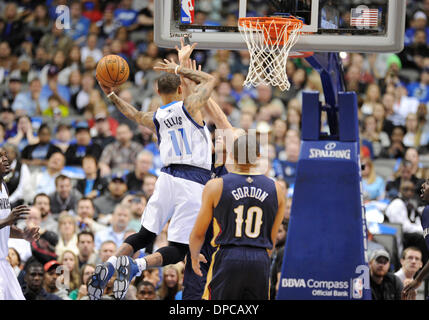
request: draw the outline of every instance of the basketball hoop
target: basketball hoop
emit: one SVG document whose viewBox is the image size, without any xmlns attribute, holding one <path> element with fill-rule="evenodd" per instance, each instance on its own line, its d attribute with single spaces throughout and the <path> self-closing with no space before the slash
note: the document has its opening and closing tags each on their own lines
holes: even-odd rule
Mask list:
<svg viewBox="0 0 429 320">
<path fill-rule="evenodd" d="M 313 55 L 313 52 L 291 52 L 291 48 L 296 44 L 304 24 L 302 21 L 292 16 L 288 17 L 245 17 L 239 19 L 238 27 L 247 44 L 250 55 L 250 62 L 249 71 L 246 79 L 244 85 L 248 87 L 263 84 L 268 84 L 279 87 L 283 91 L 288 90 L 290 85 L 286 71 L 286 66 L 288 57 L 295 58 L 304 58 Z"/>
</svg>

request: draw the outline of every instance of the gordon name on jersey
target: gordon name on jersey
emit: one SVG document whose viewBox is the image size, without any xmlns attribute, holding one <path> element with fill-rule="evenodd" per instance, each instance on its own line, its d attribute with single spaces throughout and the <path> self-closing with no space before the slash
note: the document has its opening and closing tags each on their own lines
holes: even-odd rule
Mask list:
<svg viewBox="0 0 429 320">
<path fill-rule="evenodd" d="M 239 187 L 235 189 L 232 190 L 231 193 L 235 200 L 239 200 L 243 198 L 253 198 L 258 200 L 262 202 L 268 197 L 269 193 L 266 192 L 259 188 L 253 187 L 249 187 L 243 186 L 245 187 Z"/>
</svg>

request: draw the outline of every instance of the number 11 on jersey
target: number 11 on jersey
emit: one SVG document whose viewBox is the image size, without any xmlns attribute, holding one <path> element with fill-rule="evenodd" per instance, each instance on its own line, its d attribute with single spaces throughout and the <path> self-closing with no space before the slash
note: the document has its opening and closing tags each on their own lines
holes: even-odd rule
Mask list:
<svg viewBox="0 0 429 320">
<path fill-rule="evenodd" d="M 192 153 L 190 149 L 186 133 L 184 129 L 185 128 L 180 128 L 176 130 L 171 130 L 167 132 L 171 135 L 171 140 L 173 144 L 174 151 L 176 155 L 177 156 L 181 156 L 183 153 L 183 145 L 185 148 L 186 154 L 189 155 Z M 179 131 L 182 144 L 181 142 L 179 145 L 179 141 L 176 132 Z"/>
</svg>

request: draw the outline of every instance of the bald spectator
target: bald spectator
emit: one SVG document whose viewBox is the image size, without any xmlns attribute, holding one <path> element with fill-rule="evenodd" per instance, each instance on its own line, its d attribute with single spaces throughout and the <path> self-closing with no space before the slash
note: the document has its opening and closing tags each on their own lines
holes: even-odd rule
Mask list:
<svg viewBox="0 0 429 320">
<path fill-rule="evenodd" d="M 102 176 L 104 176 L 121 171 L 134 169 L 134 164 L 138 154 L 144 148 L 140 144 L 132 140 L 133 134 L 128 125 L 124 124 L 120 124 L 117 129 L 116 138 L 118 140 L 108 145 L 103 151 L 99 160 L 99 164 Z"/>
<path fill-rule="evenodd" d="M 107 240 L 102 243 L 101 243 L 100 247 L 98 251 L 97 264 L 103 263 L 107 261 L 110 257 L 114 255 L 117 249 L 117 247 L 114 241 L 110 240 Z"/>
<path fill-rule="evenodd" d="M 113 240 L 117 247 L 118 247 L 123 243 L 126 230 L 131 219 L 130 209 L 126 206 L 119 204 L 114 209 L 111 220 L 111 225 L 104 230 L 100 231 L 95 234 L 95 245 L 97 249 L 100 249 L 102 243 L 107 240 Z"/>
</svg>

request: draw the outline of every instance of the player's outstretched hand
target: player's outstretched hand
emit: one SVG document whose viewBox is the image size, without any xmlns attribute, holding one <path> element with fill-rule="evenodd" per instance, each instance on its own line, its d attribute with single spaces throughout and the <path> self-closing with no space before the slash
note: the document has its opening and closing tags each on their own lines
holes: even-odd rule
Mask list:
<svg viewBox="0 0 429 320">
<path fill-rule="evenodd" d="M 7 217 L 6 216 L 5 223 L 7 225 L 12 225 L 19 220 L 21 220 L 26 219 L 29 213 L 30 209 L 28 206 L 24 205 L 20 205 L 20 206 L 15 207 Z"/>
<path fill-rule="evenodd" d="M 180 50 L 179 48 L 176 44 L 175 48 L 177 51 L 180 64 L 182 65 L 186 63 L 190 57 L 197 44 L 198 43 L 193 43 L 192 45 L 186 44 L 184 42 L 184 37 L 181 37 L 180 40 L 181 46 Z"/>
<path fill-rule="evenodd" d="M 106 95 L 110 94 L 112 92 L 117 88 L 113 87 L 109 87 L 104 85 L 99 81 L 97 80 L 98 83 L 101 88 Z"/>
<path fill-rule="evenodd" d="M 203 275 L 200 268 L 200 262 L 207 263 L 207 261 L 203 254 L 199 254 L 199 258 L 197 259 L 192 258 L 192 266 L 193 270 L 198 276 L 202 277 Z"/>
<path fill-rule="evenodd" d="M 31 228 L 26 228 L 24 231 L 23 238 L 28 241 L 30 242 L 37 241 L 40 237 L 39 230 L 41 229 L 38 227 L 29 227 Z"/>
<path fill-rule="evenodd" d="M 414 280 L 404 286 L 403 290 L 401 295 L 403 300 L 415 300 L 416 293 L 416 289 L 420 286 L 420 282 Z"/>
<path fill-rule="evenodd" d="M 170 73 L 176 73 L 176 67 L 178 67 L 178 65 L 172 60 L 170 60 L 164 59 L 164 62 L 158 62 L 158 64 L 152 69 L 159 71 L 164 71 Z"/>
</svg>

